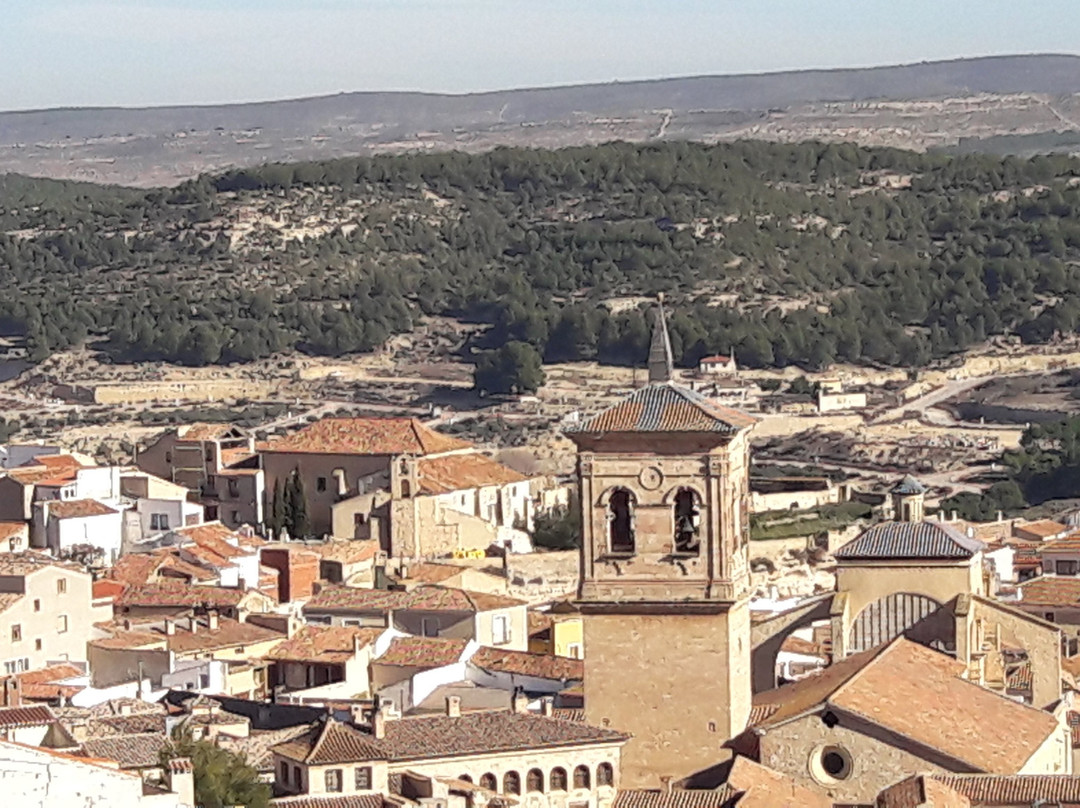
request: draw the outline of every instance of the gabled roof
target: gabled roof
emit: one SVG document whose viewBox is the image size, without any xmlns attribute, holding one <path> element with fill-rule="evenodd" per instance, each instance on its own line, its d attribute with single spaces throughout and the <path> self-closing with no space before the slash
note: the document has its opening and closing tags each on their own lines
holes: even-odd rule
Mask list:
<svg viewBox="0 0 1080 808">
<path fill-rule="evenodd" d="M 1017 606 L 1031 605 L 1048 606 L 1080 606 L 1080 579 L 1070 577 L 1040 576 L 1019 584 L 1017 588 L 1020 596 Z"/>
<path fill-rule="evenodd" d="M 434 431 L 415 418 L 325 418 L 309 425 L 292 434 L 267 444 L 261 451 L 321 454 L 389 455 L 427 455 L 473 448 L 468 442 Z"/>
<path fill-rule="evenodd" d="M 461 490 L 493 486 L 502 486 L 524 481 L 528 478 L 510 468 L 480 453 L 468 453 L 442 456 L 433 458 L 425 458 L 418 463 L 419 488 L 421 494 L 440 494 Z"/>
<path fill-rule="evenodd" d="M 636 391 L 614 406 L 566 430 L 571 433 L 641 433 L 714 433 L 733 434 L 756 423 L 757 419 L 743 412 L 717 404 L 694 391 L 669 383 L 651 384 Z"/>
<path fill-rule="evenodd" d="M 129 586 L 116 600 L 117 605 L 124 606 L 163 607 L 224 606 L 235 606 L 254 590 L 246 590 L 209 586 L 191 586 L 164 582 Z"/>
<path fill-rule="evenodd" d="M 910 780 L 923 781 L 923 792 L 928 791 L 926 780 L 938 784 L 968 799 L 975 806 L 1027 806 L 1043 804 L 1050 806 L 1080 804 L 1080 776 L 1074 775 L 1033 774 L 1027 775 L 1005 775 L 928 773 L 916 775 L 885 790 L 882 795 L 886 799 L 879 803 L 884 808 L 907 808 L 907 804 L 890 798 L 902 790 L 902 785 Z"/>
<path fill-rule="evenodd" d="M 122 769 L 145 768 L 155 768 L 159 766 L 159 752 L 168 745 L 169 740 L 164 732 L 153 732 L 100 738 L 85 741 L 82 746 L 82 752 L 86 757 L 116 761 Z"/>
<path fill-rule="evenodd" d="M 48 503 L 48 511 L 50 518 L 58 519 L 81 518 L 119 513 L 117 510 L 96 500 L 90 499 L 55 501 Z"/>
<path fill-rule="evenodd" d="M 290 759 L 314 764 L 347 763 L 374 760 L 385 760 L 395 762 L 604 743 L 622 743 L 629 739 L 627 734 L 585 724 L 549 718 L 536 714 L 505 711 L 466 712 L 457 718 L 443 715 L 407 717 L 386 722 L 385 738 L 375 739 L 369 730 L 329 719 L 320 727 L 294 740 L 275 746 L 272 751 Z"/>
<path fill-rule="evenodd" d="M 12 729 L 55 724 L 58 720 L 49 707 L 42 705 L 34 706 L 0 708 L 0 729 Z"/>
<path fill-rule="evenodd" d="M 926 559 L 939 560 L 971 558 L 987 546 L 978 539 L 970 538 L 949 524 L 932 521 L 918 522 L 890 522 L 874 525 L 850 542 L 841 547 L 835 554 L 836 559 L 869 560 L 906 559 Z"/>
<path fill-rule="evenodd" d="M 26 575 L 46 568 L 60 568 L 70 572 L 77 572 L 83 575 L 87 574 L 83 568 L 73 563 L 61 561 L 43 553 L 28 550 L 13 553 L 9 552 L 0 552 L 0 575 L 10 575 L 17 576 Z"/>
<path fill-rule="evenodd" d="M 397 805 L 397 802 L 385 801 L 381 794 L 335 794 L 313 795 L 304 794 L 273 799 L 270 804 L 272 808 L 383 808 L 387 805 Z"/>
<path fill-rule="evenodd" d="M 292 637 L 282 642 L 266 655 L 267 659 L 328 664 L 341 664 L 354 658 L 357 648 L 363 648 L 375 642 L 385 629 L 332 626 L 304 626 Z"/>
<path fill-rule="evenodd" d="M 374 660 L 377 664 L 411 667 L 435 668 L 453 664 L 459 662 L 468 644 L 468 640 L 413 636 L 404 636 L 393 639 L 385 652 Z"/>
<path fill-rule="evenodd" d="M 916 478 L 911 475 L 906 475 L 899 483 L 892 488 L 890 493 L 900 495 L 916 495 L 926 493 L 926 488 Z"/>
<path fill-rule="evenodd" d="M 482 647 L 468 660 L 471 664 L 490 672 L 499 672 L 562 681 L 584 679 L 584 660 L 531 652 L 507 650 L 490 647 Z"/>
<path fill-rule="evenodd" d="M 1057 521 L 1045 519 L 1028 522 L 1023 524 L 1015 524 L 1012 532 L 1025 534 L 1025 536 L 1036 536 L 1040 539 L 1044 539 L 1050 536 L 1060 535 L 1069 530 L 1068 526 Z"/>
<path fill-rule="evenodd" d="M 715 789 L 618 789 L 611 808 L 734 808 L 737 804 L 737 793 L 725 785 Z"/>
<path fill-rule="evenodd" d="M 895 734 L 959 761 L 978 771 L 995 774 L 1016 774 L 1047 739 L 1059 730 L 1053 715 L 1017 702 L 962 679 L 963 663 L 901 637 L 885 645 L 847 658 L 817 674 L 754 697 L 755 706 L 771 705 L 775 710 L 755 726 L 763 732 L 807 713 L 828 708 L 854 714 Z"/>
<path fill-rule="evenodd" d="M 733 761 L 726 784 L 728 788 L 739 794 L 736 804 L 739 808 L 832 808 L 833 803 L 830 798 L 804 786 L 789 775 L 775 771 L 746 757 L 738 756 Z"/>
<path fill-rule="evenodd" d="M 219 556 L 228 559 L 251 554 L 237 546 L 239 539 L 237 532 L 225 526 L 217 520 L 205 524 L 176 528 L 172 532 L 184 537 L 200 547 L 207 549 Z M 235 540 L 237 544 L 229 541 L 230 538 Z"/>
<path fill-rule="evenodd" d="M 305 607 L 307 612 L 330 611 L 353 611 L 384 614 L 397 610 L 448 611 L 475 612 L 523 606 L 524 602 L 510 597 L 431 585 L 422 585 L 407 591 L 396 590 L 365 589 L 343 586 L 326 586 L 309 600 Z"/>
</svg>

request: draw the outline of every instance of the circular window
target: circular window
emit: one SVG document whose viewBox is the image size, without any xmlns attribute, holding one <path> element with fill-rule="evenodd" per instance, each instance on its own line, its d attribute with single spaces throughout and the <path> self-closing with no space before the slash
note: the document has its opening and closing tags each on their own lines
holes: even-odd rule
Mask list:
<svg viewBox="0 0 1080 808">
<path fill-rule="evenodd" d="M 841 747 L 833 745 L 816 748 L 811 755 L 810 770 L 813 777 L 823 784 L 831 784 L 848 779 L 852 773 L 852 760 L 850 754 Z"/>
</svg>

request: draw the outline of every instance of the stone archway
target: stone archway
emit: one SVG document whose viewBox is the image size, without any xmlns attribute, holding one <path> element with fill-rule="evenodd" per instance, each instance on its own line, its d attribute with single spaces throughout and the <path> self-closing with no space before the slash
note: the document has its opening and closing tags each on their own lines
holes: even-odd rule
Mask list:
<svg viewBox="0 0 1080 808">
<path fill-rule="evenodd" d="M 877 647 L 913 630 L 943 608 L 943 604 L 930 597 L 913 593 L 902 592 L 890 594 L 866 606 L 853 620 L 850 628 L 847 652 L 851 654 Z M 947 650 L 947 641 L 935 631 L 925 638 L 912 635 L 912 639 L 942 650 Z M 950 635 L 954 630 L 951 615 L 948 628 Z"/>
</svg>

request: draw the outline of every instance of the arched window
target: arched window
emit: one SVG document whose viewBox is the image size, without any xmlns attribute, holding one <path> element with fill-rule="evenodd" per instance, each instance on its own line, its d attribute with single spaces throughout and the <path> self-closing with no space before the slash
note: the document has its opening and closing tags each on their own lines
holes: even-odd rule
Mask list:
<svg viewBox="0 0 1080 808">
<path fill-rule="evenodd" d="M 507 794 L 512 794 L 517 795 L 521 793 L 521 784 L 519 774 L 515 771 L 510 771 L 505 774 L 503 780 L 503 792 Z"/>
<path fill-rule="evenodd" d="M 467 774 L 461 774 L 457 779 L 465 782 L 472 783 L 473 781 L 471 775 Z"/>
<path fill-rule="evenodd" d="M 496 775 L 489 772 L 482 775 L 479 785 L 483 788 L 496 793 L 498 789 L 498 781 Z"/>
<path fill-rule="evenodd" d="M 597 780 L 598 786 L 612 786 L 614 778 L 613 768 L 610 763 L 605 762 L 600 764 L 597 768 Z"/>
<path fill-rule="evenodd" d="M 544 789 L 544 777 L 543 772 L 539 769 L 530 769 L 526 778 L 526 792 L 538 792 L 542 793 Z"/>
<path fill-rule="evenodd" d="M 608 507 L 609 533 L 609 543 L 610 551 L 616 553 L 634 553 L 636 548 L 634 527 L 634 501 L 633 494 L 626 489 L 618 488 L 611 495 Z"/>
<path fill-rule="evenodd" d="M 550 791 L 566 791 L 568 782 L 566 770 L 560 767 L 556 767 L 550 772 L 549 781 Z"/>
<path fill-rule="evenodd" d="M 591 786 L 591 779 L 589 767 L 583 765 L 579 765 L 574 770 L 574 789 L 589 789 Z"/>
<path fill-rule="evenodd" d="M 682 488 L 676 494 L 674 506 L 674 523 L 675 531 L 674 535 L 675 553 L 698 553 L 700 549 L 700 542 L 699 535 L 700 521 L 699 498 L 693 490 L 686 488 Z"/>
</svg>

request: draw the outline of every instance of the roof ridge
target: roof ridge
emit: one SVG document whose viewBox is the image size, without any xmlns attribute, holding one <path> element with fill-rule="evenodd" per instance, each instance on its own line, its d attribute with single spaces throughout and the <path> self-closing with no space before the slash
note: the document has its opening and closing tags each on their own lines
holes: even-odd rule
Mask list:
<svg viewBox="0 0 1080 808">
<path fill-rule="evenodd" d="M 827 702 L 839 695 L 851 684 L 857 680 L 864 672 L 876 664 L 886 655 L 907 639 L 901 633 L 891 641 L 883 644 L 873 649 L 865 663 L 857 667 L 853 674 L 848 677 L 827 695 L 823 701 Z"/>
</svg>

